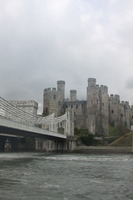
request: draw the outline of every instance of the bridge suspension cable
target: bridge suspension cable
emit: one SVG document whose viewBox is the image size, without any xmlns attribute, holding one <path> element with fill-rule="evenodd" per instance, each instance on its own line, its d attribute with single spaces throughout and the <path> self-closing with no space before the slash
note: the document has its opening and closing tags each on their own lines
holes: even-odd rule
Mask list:
<svg viewBox="0 0 133 200">
<path fill-rule="evenodd" d="M 0 97 L 0 116 L 1 116 L 8 119 L 25 124 L 34 126 L 38 126 L 41 125 L 41 127 L 46 127 L 44 128 L 51 129 L 53 132 L 55 128 L 56 132 L 57 131 L 57 127 L 60 123 L 66 121 L 67 123 L 68 117 L 68 113 L 66 113 L 63 115 L 55 118 L 55 117 L 54 113 L 50 115 L 44 117 L 40 116 L 34 115 L 23 110 L 19 108 L 15 105 L 4 99 L 5 98 Z"/>
<path fill-rule="evenodd" d="M 41 116 L 34 115 L 23 110 L 12 104 L 1 97 L 0 98 L 0 115 L 8 119 L 10 119 L 14 121 L 24 123 L 24 124 L 35 125 L 45 122 L 50 121 L 53 117 L 54 119 L 54 114 L 52 114 L 48 116 L 44 117 L 39 117 Z"/>
</svg>

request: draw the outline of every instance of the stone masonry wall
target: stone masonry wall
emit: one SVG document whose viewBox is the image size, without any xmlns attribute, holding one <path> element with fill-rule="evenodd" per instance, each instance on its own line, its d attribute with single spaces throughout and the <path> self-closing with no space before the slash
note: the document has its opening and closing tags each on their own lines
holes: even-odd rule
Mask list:
<svg viewBox="0 0 133 200">
<path fill-rule="evenodd" d="M 33 100 L 15 100 L 17 101 L 13 100 L 10 100 L 9 102 L 19 108 L 31 114 L 37 115 L 38 105 L 38 103 Z"/>
</svg>

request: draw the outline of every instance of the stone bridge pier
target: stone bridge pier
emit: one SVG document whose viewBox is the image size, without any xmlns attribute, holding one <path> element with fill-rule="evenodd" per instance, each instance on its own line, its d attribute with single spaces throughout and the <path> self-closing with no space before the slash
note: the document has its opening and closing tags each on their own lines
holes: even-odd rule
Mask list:
<svg viewBox="0 0 133 200">
<path fill-rule="evenodd" d="M 4 152 L 5 150 L 5 143 L 7 138 L 4 136 L 0 136 L 0 152 Z"/>
<path fill-rule="evenodd" d="M 36 140 L 35 149 L 38 151 L 73 151 L 76 147 L 76 140 L 74 136 L 74 110 L 72 109 L 67 109 L 67 112 L 63 115 L 54 119 L 55 118 L 50 119 L 50 123 L 46 122 L 47 123 L 43 123 L 42 127 L 45 129 L 51 130 L 52 131 L 59 132 L 59 130 L 62 130 L 60 134 L 64 134 L 66 137 L 65 139 L 53 138 L 53 140 L 48 139 L 44 139 L 36 138 Z"/>
<path fill-rule="evenodd" d="M 11 151 L 18 151 L 19 147 L 19 142 L 20 142 L 19 138 L 15 137 L 0 136 L 0 152 Z"/>
<path fill-rule="evenodd" d="M 44 151 L 48 152 L 53 151 L 73 151 L 75 149 L 76 145 L 76 140 L 73 138 L 69 138 L 66 140 L 54 140 L 44 139 L 36 138 L 36 142 L 35 147 L 36 151 Z"/>
</svg>

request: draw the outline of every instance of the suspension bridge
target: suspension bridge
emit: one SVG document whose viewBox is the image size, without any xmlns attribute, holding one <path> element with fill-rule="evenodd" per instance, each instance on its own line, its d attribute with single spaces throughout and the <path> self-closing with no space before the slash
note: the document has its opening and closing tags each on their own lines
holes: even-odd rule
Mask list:
<svg viewBox="0 0 133 200">
<path fill-rule="evenodd" d="M 31 137 L 36 138 L 36 148 L 37 150 L 46 149 L 46 146 L 50 146 L 50 149 L 54 149 L 55 150 L 61 148 L 68 148 L 65 146 L 69 146 L 66 143 L 67 139 L 71 136 L 73 136 L 74 124 L 73 115 L 71 111 L 69 109 L 64 115 L 57 117 L 55 117 L 54 113 L 48 116 L 42 117 L 43 116 L 34 115 L 23 110 L 12 104 L 8 101 L 0 97 L 0 137 L 5 139 L 0 139 L 0 145 L 3 146 L 7 137 L 11 136 L 12 138 L 13 136 L 20 137 Z M 49 145 L 46 144 L 46 140 L 50 142 L 47 142 Z M 63 130 L 61 134 L 59 130 Z"/>
</svg>

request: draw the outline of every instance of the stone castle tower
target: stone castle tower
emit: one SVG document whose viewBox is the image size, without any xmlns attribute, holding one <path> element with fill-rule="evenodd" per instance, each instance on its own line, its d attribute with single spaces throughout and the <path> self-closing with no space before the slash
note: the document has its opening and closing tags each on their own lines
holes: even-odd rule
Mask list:
<svg viewBox="0 0 133 200">
<path fill-rule="evenodd" d="M 61 115 L 61 106 L 64 101 L 65 95 L 65 82 L 60 80 L 61 81 L 57 81 L 57 91 L 56 88 L 52 88 L 52 89 L 50 88 L 44 89 L 43 102 L 43 113 L 44 115 L 48 115 L 54 113 L 55 113 L 55 116 L 57 116 Z"/>
<path fill-rule="evenodd" d="M 44 115 L 48 115 L 53 113 L 57 116 L 59 116 L 65 113 L 67 109 L 73 109 L 74 111 L 75 120 L 74 124 L 75 128 L 84 129 L 88 129 L 89 132 L 94 134 L 97 135 L 107 135 L 109 132 L 109 125 L 114 126 L 114 127 L 120 124 L 124 125 L 125 126 L 130 129 L 131 124 L 133 124 L 133 107 L 130 107 L 129 103 L 127 102 L 120 102 L 120 100 L 119 95 L 108 95 L 108 90 L 107 86 L 103 85 L 100 86 L 96 84 L 96 79 L 94 78 L 88 78 L 88 84 L 87 89 L 86 100 L 77 100 L 77 91 L 75 90 L 70 90 L 70 97 L 69 99 L 65 99 L 65 82 L 60 80 L 61 81 L 57 81 L 57 90 L 56 88 L 52 88 L 44 89 L 43 102 L 43 113 Z"/>
<path fill-rule="evenodd" d="M 115 95 L 111 94 L 109 100 L 109 114 L 110 112 L 109 118 L 109 122 L 112 126 L 116 126 L 120 124 L 121 124 L 129 129 L 130 129 L 130 128 L 133 123 L 132 119 L 133 119 L 132 111 L 132 107 L 130 107 L 129 102 L 125 101 L 124 103 L 124 101 L 120 102 L 120 98 L 119 95 Z"/>
<path fill-rule="evenodd" d="M 96 79 L 92 78 L 90 78 L 88 79 L 87 96 L 87 127 L 89 131 L 89 132 L 99 134 L 103 133 L 107 133 L 109 132 L 108 117 L 109 119 L 108 100 L 108 90 L 107 86 L 100 85 L 102 86 L 96 85 Z"/>
</svg>

